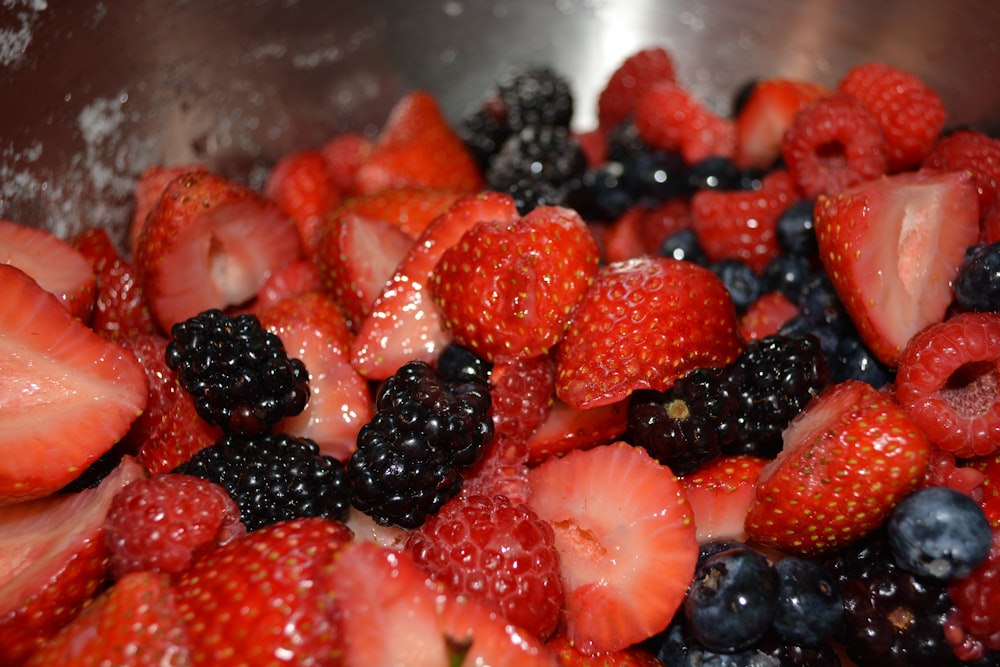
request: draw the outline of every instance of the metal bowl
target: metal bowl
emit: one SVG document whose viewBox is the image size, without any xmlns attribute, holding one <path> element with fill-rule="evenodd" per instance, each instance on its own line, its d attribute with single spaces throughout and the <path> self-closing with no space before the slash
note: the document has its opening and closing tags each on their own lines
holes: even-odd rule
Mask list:
<svg viewBox="0 0 1000 667">
<path fill-rule="evenodd" d="M 509 65 L 546 61 L 570 78 L 575 88 L 577 128 L 594 124 L 597 94 L 610 73 L 631 51 L 658 44 L 673 52 L 681 81 L 719 112 L 726 112 L 734 92 L 752 77 L 789 76 L 833 84 L 850 65 L 878 59 L 915 73 L 940 93 L 949 111 L 948 125 L 972 125 L 989 130 L 1000 128 L 1000 2 L 969 0 L 958 5 L 930 0 L 736 0 L 397 0 L 370 2 L 315 0 L 107 0 L 51 4 L 44 0 L 4 0 L 0 24 L 0 217 L 71 234 L 84 225 L 101 224 L 121 236 L 131 212 L 131 187 L 147 165 L 201 162 L 225 174 L 259 186 L 268 167 L 285 151 L 318 144 L 343 129 L 374 132 L 403 91 L 421 87 L 437 95 L 445 111 L 456 120 Z"/>
</svg>

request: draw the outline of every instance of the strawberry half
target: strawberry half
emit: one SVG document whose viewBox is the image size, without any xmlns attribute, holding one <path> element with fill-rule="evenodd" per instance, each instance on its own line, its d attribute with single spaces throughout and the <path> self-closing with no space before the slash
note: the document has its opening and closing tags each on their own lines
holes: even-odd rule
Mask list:
<svg viewBox="0 0 1000 667">
<path fill-rule="evenodd" d="M 135 262 L 151 309 L 159 325 L 167 332 L 173 324 L 211 308 L 223 309 L 251 301 L 272 272 L 300 258 L 301 246 L 295 224 L 274 202 L 243 186 L 206 171 L 187 172 L 170 182 L 148 217 L 137 244 Z"/>
<path fill-rule="evenodd" d="M 529 464 L 538 464 L 550 457 L 559 456 L 576 449 L 588 449 L 600 445 L 604 445 L 619 439 L 626 432 L 628 420 L 628 398 L 613 403 L 580 410 L 574 409 L 559 399 L 555 399 L 544 420 L 536 427 L 527 440 Z"/>
<path fill-rule="evenodd" d="M 724 366 L 739 354 L 743 343 L 731 298 L 722 281 L 709 270 L 693 263 L 661 257 L 644 257 L 603 266 L 579 305 L 563 340 L 556 350 L 556 396 L 577 410 L 618 402 L 637 389 L 665 390 L 679 377 L 700 366 Z"/>
<path fill-rule="evenodd" d="M 624 649 L 665 629 L 682 601 L 694 573 L 698 550 L 692 514 L 681 487 L 670 469 L 659 464 L 641 449 L 619 442 L 586 450 L 576 450 L 560 458 L 551 459 L 531 471 L 529 506 L 553 527 L 566 596 L 565 635 L 580 651 L 590 654 Z"/>
<path fill-rule="evenodd" d="M 755 167 L 766 169 L 772 167 L 781 154 L 782 139 L 796 114 L 811 101 L 828 92 L 824 86 L 811 82 L 780 78 L 756 82 L 735 120 L 736 144 L 735 162 L 743 168 Z"/>
<path fill-rule="evenodd" d="M 821 196 L 815 206 L 815 227 L 821 260 L 835 288 L 864 342 L 883 363 L 895 367 L 900 352 L 916 332 L 943 319 L 953 298 L 952 283 L 969 248 L 979 237 L 978 194 L 969 173 L 949 172 L 941 173 L 915 172 L 879 178 L 851 187 L 833 196 Z"/>
<path fill-rule="evenodd" d="M 340 201 L 341 195 L 327 169 L 327 162 L 319 150 L 306 149 L 284 155 L 278 161 L 269 174 L 264 191 L 296 224 L 302 245 L 308 255 L 315 247 L 314 241 L 317 228 L 322 224 L 322 220 L 336 208 Z"/>
<path fill-rule="evenodd" d="M 755 499 L 747 516 L 746 528 L 749 538 L 788 553 L 813 554 L 828 552 L 861 538 L 882 524 L 896 504 L 919 484 L 927 470 L 931 447 L 927 437 L 890 396 L 861 381 L 847 380 L 828 389 L 811 402 L 783 433 L 784 445 L 777 458 L 762 470 L 758 479 Z"/>
<path fill-rule="evenodd" d="M 95 488 L 72 494 L 56 494 L 40 499 L 0 508 L 0 664 L 17 665 L 76 615 L 89 599 L 106 581 L 110 566 L 109 550 L 105 542 L 104 521 L 114 496 L 128 484 L 144 476 L 142 469 L 132 458 L 127 458 Z"/>
<path fill-rule="evenodd" d="M 42 289 L 31 277 L 12 265 L 0 264 L 0 292 L 5 296 L 0 304 L 0 366 L 3 376 L 0 395 L 0 504 L 39 498 L 62 488 L 120 440 L 147 403 L 147 379 L 134 354 L 98 336 L 72 315 L 53 294 Z"/>
<path fill-rule="evenodd" d="M 682 477 L 680 481 L 693 512 L 699 543 L 720 540 L 746 541 L 745 521 L 748 511 L 753 501 L 756 482 L 761 470 L 770 460 L 753 456 L 737 455 L 719 457 L 700 468 L 696 473 Z"/>
</svg>

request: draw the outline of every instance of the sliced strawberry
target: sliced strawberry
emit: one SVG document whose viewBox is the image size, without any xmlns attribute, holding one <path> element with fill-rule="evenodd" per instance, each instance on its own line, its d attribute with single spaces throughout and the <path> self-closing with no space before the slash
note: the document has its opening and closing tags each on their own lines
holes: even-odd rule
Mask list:
<svg viewBox="0 0 1000 667">
<path fill-rule="evenodd" d="M 367 159 L 373 147 L 372 141 L 363 135 L 351 132 L 344 132 L 329 139 L 320 149 L 333 183 L 339 192 L 344 195 L 350 195 L 356 192 L 355 178 L 357 170 Z"/>
<path fill-rule="evenodd" d="M 316 265 L 322 287 L 335 301 L 347 316 L 353 330 L 357 328 L 369 313 L 373 304 L 396 269 L 411 249 L 414 241 L 398 227 L 382 219 L 350 212 L 342 215 L 326 225 L 320 233 L 317 242 Z"/>
<path fill-rule="evenodd" d="M 142 289 L 138 283 L 135 267 L 121 256 L 107 230 L 95 227 L 83 231 L 72 240 L 72 245 L 90 262 L 95 278 L 96 294 L 93 314 L 89 323 L 91 328 L 101 336 L 116 342 L 124 343 L 137 336 L 154 334 L 158 328 L 151 315 Z"/>
<path fill-rule="evenodd" d="M 147 383 L 144 371 L 132 353 L 98 336 L 72 315 L 55 296 L 41 288 L 32 278 L 14 266 L 0 264 L 0 292 L 5 296 L 0 304 L 0 366 L 4 379 L 0 386 L 0 499 L 0 504 L 39 498 L 63 487 L 114 445 L 125 433 L 147 403 Z"/>
<path fill-rule="evenodd" d="M 341 523 L 318 518 L 309 518 L 271 524 L 205 553 L 176 579 L 177 605 L 187 624 L 192 655 L 196 656 L 197 663 L 219 667 L 248 664 L 255 659 L 264 664 L 273 663 L 277 657 L 288 665 L 337 664 L 342 650 L 336 594 L 327 582 L 337 552 L 352 539 L 350 531 Z"/>
<path fill-rule="evenodd" d="M 770 461 L 759 457 L 738 455 L 720 457 L 701 467 L 697 472 L 679 479 L 692 509 L 699 543 L 720 540 L 746 541 L 745 520 L 754 498 L 755 485 L 760 471 Z"/>
<path fill-rule="evenodd" d="M 556 657 L 547 647 L 515 625 L 509 623 L 497 612 L 469 598 L 449 595 L 444 601 L 441 616 L 442 628 L 450 647 L 451 664 L 460 667 L 478 667 L 482 665 L 508 665 L 520 667 L 559 667 Z"/>
<path fill-rule="evenodd" d="M 18 664 L 74 617 L 97 590 L 105 583 L 109 570 L 109 556 L 104 537 L 104 520 L 113 498 L 124 486 L 144 476 L 141 467 L 127 456 L 120 465 L 95 488 L 72 494 L 60 494 L 0 508 L 0 663 L 7 665 Z"/>
<path fill-rule="evenodd" d="M 770 168 L 780 156 L 782 139 L 796 113 L 810 102 L 828 91 L 824 86 L 810 82 L 784 78 L 776 78 L 756 82 L 735 120 L 736 144 L 735 160 L 740 167 Z"/>
<path fill-rule="evenodd" d="M 546 417 L 527 439 L 529 463 L 534 464 L 540 463 L 550 457 L 559 456 L 576 449 L 587 449 L 612 442 L 622 436 L 626 431 L 628 419 L 628 398 L 610 404 L 579 410 L 572 408 L 561 400 L 555 399 Z"/>
<path fill-rule="evenodd" d="M 365 217 L 381 219 L 397 227 L 408 236 L 414 239 L 421 234 L 431 222 L 443 213 L 453 204 L 465 194 L 451 189 L 433 189 L 420 186 L 396 188 L 380 192 L 352 197 L 343 202 L 331 219 L 352 213 Z"/>
<path fill-rule="evenodd" d="M 527 358 L 548 354 L 563 335 L 573 311 L 598 270 L 599 249 L 585 222 L 574 210 L 552 206 L 538 206 L 522 218 L 513 222 L 493 220 L 482 221 L 467 231 L 459 241 L 443 252 L 431 275 L 431 289 L 446 326 L 454 341 L 490 361 L 499 356 Z"/>
<path fill-rule="evenodd" d="M 654 148 L 670 151 L 679 151 L 689 165 L 713 156 L 731 157 L 735 153 L 736 141 L 735 129 L 732 120 L 717 115 L 691 93 L 675 83 L 669 82 L 659 82 L 652 86 L 638 99 L 635 114 L 635 124 L 641 138 Z"/>
<path fill-rule="evenodd" d="M 319 292 L 310 292 L 286 299 L 256 313 L 264 327 L 279 336 L 290 356 L 302 360 L 309 373 L 310 398 L 304 410 L 296 416 L 287 418 L 279 425 L 279 431 L 311 439 L 319 445 L 321 452 L 345 462 L 355 449 L 358 430 L 373 417 L 372 397 L 367 381 L 362 378 L 350 363 L 349 354 L 351 335 L 346 320 L 332 299 Z"/>
<path fill-rule="evenodd" d="M 689 262 L 660 257 L 645 257 L 603 266 L 576 311 L 567 332 L 556 352 L 556 391 L 559 398 L 574 408 L 581 409 L 618 402 L 637 389 L 663 390 L 688 371 L 701 366 L 723 366 L 739 355 L 742 345 L 735 311 L 728 292 L 719 278 L 708 269 Z"/>
<path fill-rule="evenodd" d="M 204 171 L 186 173 L 170 182 L 157 204 L 150 213 L 136 249 L 135 262 L 154 317 L 163 329 L 205 310 L 239 305 L 249 301 L 256 295 L 271 273 L 300 258 L 301 247 L 295 225 L 274 203 L 244 186 Z"/>
<path fill-rule="evenodd" d="M 167 366 L 165 356 L 169 339 L 160 334 L 146 334 L 133 337 L 122 345 L 135 355 L 146 374 L 148 390 L 148 395 L 145 409 L 132 423 L 122 441 L 135 453 L 159 427 L 162 420 L 168 417 L 173 409 L 174 402 L 179 394 L 183 393 L 175 372 Z"/>
<path fill-rule="evenodd" d="M 192 164 L 168 167 L 160 165 L 153 165 L 144 170 L 136 183 L 134 190 L 135 208 L 129 232 L 129 254 L 135 259 L 139 239 L 150 211 L 154 208 L 169 183 L 182 175 L 198 171 L 208 171 L 203 165 Z"/>
<path fill-rule="evenodd" d="M 141 570 L 125 576 L 97 598 L 38 651 L 33 654 L 24 667 L 111 665 L 119 667 L 155 667 L 190 664 L 185 625 L 178 611 L 175 595 L 168 575 Z"/>
<path fill-rule="evenodd" d="M 151 423 L 147 436 L 139 442 L 136 457 L 150 474 L 155 474 L 169 472 L 188 460 L 196 453 L 218 441 L 222 436 L 222 431 L 219 427 L 208 424 L 198 414 L 191 395 L 183 391 L 179 391 L 160 417 Z"/>
<path fill-rule="evenodd" d="M 743 338 L 748 341 L 760 339 L 776 334 L 784 324 L 800 312 L 798 305 L 792 302 L 779 291 L 773 291 L 763 294 L 749 306 L 740 319 L 740 328 Z"/>
<path fill-rule="evenodd" d="M 785 430 L 783 451 L 760 474 L 753 503 L 747 516 L 746 527 L 749 538 L 786 552 L 797 554 L 817 554 L 831 551 L 863 537 L 881 524 L 899 501 L 915 488 L 925 475 L 932 446 L 920 429 L 891 397 L 860 381 L 847 380 L 828 389 L 811 402 Z"/>
<path fill-rule="evenodd" d="M 611 224 L 602 240 L 604 255 L 603 259 L 605 263 L 613 263 L 655 253 L 647 253 L 643 235 L 644 221 L 648 210 L 645 206 L 637 205 L 631 207 Z"/>
<path fill-rule="evenodd" d="M 33 279 L 45 290 L 55 295 L 74 317 L 89 323 L 93 309 L 96 289 L 96 277 L 88 259 L 71 245 L 48 231 L 0 219 L 0 245 L 3 249 L 2 263 L 19 268 Z"/>
<path fill-rule="evenodd" d="M 555 654 L 561 667 L 663 667 L 663 663 L 657 658 L 640 646 L 634 646 L 612 652 L 603 652 L 592 656 L 582 652 L 576 647 L 565 636 L 559 636 L 548 642 L 545 646 Z"/>
<path fill-rule="evenodd" d="M 513 221 L 518 215 L 513 199 L 504 193 L 485 192 L 460 199 L 430 225 L 418 239 L 373 304 L 371 312 L 361 324 L 352 346 L 352 363 L 366 378 L 378 380 L 387 378 L 405 363 L 413 359 L 434 360 L 449 339 L 444 327 L 440 313 L 429 292 L 429 281 L 434 268 L 444 251 L 459 241 L 466 231 L 481 221 Z"/>
<path fill-rule="evenodd" d="M 304 259 L 291 262 L 272 273 L 262 286 L 255 299 L 246 310 L 255 311 L 268 307 L 286 298 L 292 297 L 314 291 L 319 291 L 322 287 L 319 269 L 314 262 Z"/>
<path fill-rule="evenodd" d="M 472 154 L 446 119 L 434 97 L 422 90 L 407 94 L 393 107 L 371 152 L 355 173 L 355 186 L 360 193 L 370 193 L 408 186 L 450 189 L 469 194 L 477 192 L 484 187 L 483 175 Z"/>
<path fill-rule="evenodd" d="M 951 285 L 962 263 L 967 248 L 975 243 L 979 233 L 978 198 L 971 176 L 965 172 L 936 173 L 918 172 L 884 177 L 860 184 L 831 197 L 821 197 L 816 204 L 815 226 L 821 260 L 839 296 L 863 340 L 883 363 L 894 367 L 905 344 L 918 330 L 942 320 L 953 297 Z"/>
<path fill-rule="evenodd" d="M 638 101 L 644 92 L 657 82 L 674 82 L 676 78 L 675 67 L 671 53 L 660 47 L 653 47 L 634 52 L 625 59 L 610 76 L 598 98 L 598 118 L 601 129 L 609 130 L 618 125 L 634 112 Z"/>
<path fill-rule="evenodd" d="M 680 605 L 694 573 L 698 550 L 691 509 L 674 474 L 639 449 L 620 442 L 548 460 L 530 473 L 531 495 L 528 505 L 553 526 L 567 600 L 565 616 L 566 637 L 585 654 L 621 650 L 664 630 Z"/>
<path fill-rule="evenodd" d="M 306 149 L 284 155 L 275 165 L 269 174 L 264 191 L 296 224 L 303 249 L 310 256 L 315 247 L 315 233 L 323 218 L 335 210 L 341 199 L 341 194 L 327 169 L 327 162 L 319 150 Z"/>
<path fill-rule="evenodd" d="M 1000 314 L 967 312 L 930 326 L 914 335 L 901 353 L 895 385 L 896 398 L 936 446 L 961 458 L 992 455 L 1000 450 Z"/>
<path fill-rule="evenodd" d="M 690 204 L 688 197 L 679 196 L 667 200 L 646 211 L 643 217 L 641 236 L 645 254 L 658 255 L 665 240 L 677 232 L 692 227 Z"/>
</svg>

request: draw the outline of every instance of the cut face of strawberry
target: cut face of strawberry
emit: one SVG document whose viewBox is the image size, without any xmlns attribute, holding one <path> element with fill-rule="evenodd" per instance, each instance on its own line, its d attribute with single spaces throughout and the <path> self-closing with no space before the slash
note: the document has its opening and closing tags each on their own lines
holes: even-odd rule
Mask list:
<svg viewBox="0 0 1000 667">
<path fill-rule="evenodd" d="M 628 420 L 628 398 L 610 404 L 579 410 L 573 408 L 561 400 L 555 399 L 545 418 L 530 435 L 527 440 L 529 463 L 537 464 L 552 456 L 559 456 L 575 449 L 588 449 L 594 446 L 614 441 L 625 433 Z"/>
<path fill-rule="evenodd" d="M 74 494 L 52 495 L 45 498 L 0 508 L 0 662 L 6 665 L 17 664 L 74 617 L 84 604 L 106 580 L 110 561 L 104 538 L 104 520 L 114 496 L 128 484 L 145 476 L 140 465 L 126 456 L 120 466 L 103 480 L 99 487 Z"/>
<path fill-rule="evenodd" d="M 745 520 L 754 496 L 754 491 L 758 475 L 769 460 L 757 457 L 740 455 L 720 457 L 707 464 L 695 473 L 681 478 L 680 482 L 693 511 L 699 544 L 716 540 L 746 541 Z"/>
<path fill-rule="evenodd" d="M 0 504 L 39 498 L 63 487 L 120 440 L 147 403 L 147 379 L 134 354 L 100 337 L 71 315 L 55 296 L 41 288 L 33 279 L 16 267 L 0 264 L 0 348 L 0 366 L 3 378 L 0 389 Z"/>
<path fill-rule="evenodd" d="M 970 174 L 955 172 L 939 173 L 915 172 L 870 180 L 830 197 L 820 197 L 815 208 L 815 226 L 821 261 L 864 342 L 886 365 L 895 366 L 900 352 L 916 331 L 943 319 L 953 297 L 952 284 L 969 246 L 975 244 L 979 233 L 978 196 Z"/>
<path fill-rule="evenodd" d="M 584 451 L 576 450 L 561 458 L 551 459 L 531 471 L 529 506 L 554 528 L 566 596 L 566 637 L 587 654 L 619 650 L 647 638 L 665 628 L 680 605 L 694 573 L 698 550 L 692 513 L 678 482 L 670 469 L 658 463 L 642 450 L 621 442 Z"/>
</svg>

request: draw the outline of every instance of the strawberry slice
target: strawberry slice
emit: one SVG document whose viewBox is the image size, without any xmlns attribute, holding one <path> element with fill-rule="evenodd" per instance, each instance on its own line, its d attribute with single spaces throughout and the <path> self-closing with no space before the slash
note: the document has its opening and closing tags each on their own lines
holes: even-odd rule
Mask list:
<svg viewBox="0 0 1000 667">
<path fill-rule="evenodd" d="M 351 336 L 346 320 L 332 299 L 318 292 L 311 292 L 286 299 L 256 313 L 264 327 L 279 336 L 290 356 L 302 360 L 309 373 L 310 398 L 304 410 L 297 415 L 284 419 L 278 428 L 282 432 L 311 439 L 319 445 L 321 452 L 345 462 L 355 449 L 358 430 L 373 417 L 372 397 L 368 384 L 353 367 L 348 356 Z"/>
<path fill-rule="evenodd" d="M 592 656 L 579 651 L 565 636 L 559 636 L 550 641 L 545 645 L 558 657 L 558 664 L 562 667 L 663 667 L 663 663 L 651 653 L 641 646 L 633 646 L 619 651 L 605 652 Z"/>
<path fill-rule="evenodd" d="M 478 667 L 482 665 L 515 665 L 519 667 L 559 667 L 555 655 L 543 644 L 520 628 L 505 621 L 502 615 L 487 606 L 465 596 L 448 596 L 444 601 L 441 617 L 442 628 L 450 647 L 452 664 L 461 667 Z"/>
<path fill-rule="evenodd" d="M 341 194 L 346 195 L 354 194 L 356 190 L 355 183 L 356 172 L 369 156 L 373 147 L 372 141 L 364 135 L 353 132 L 344 132 L 331 137 L 319 150 L 326 163 L 328 172 L 334 185 Z"/>
<path fill-rule="evenodd" d="M 127 432 L 132 421 L 143 411 L 147 401 L 147 382 L 143 369 L 131 352 L 98 336 L 72 315 L 55 296 L 41 288 L 33 279 L 16 267 L 0 263 L 0 292 L 5 296 L 0 304 L 0 366 L 3 377 L 0 394 L 0 504 L 38 498 L 60 489 L 111 448 Z"/>
<path fill-rule="evenodd" d="M 322 289 L 320 274 L 316 264 L 310 260 L 302 259 L 287 264 L 270 275 L 262 286 L 255 299 L 246 311 L 255 311 L 272 305 L 286 298 Z"/>
<path fill-rule="evenodd" d="M 631 207 L 616 219 L 608 228 L 602 242 L 605 263 L 613 263 L 655 253 L 647 253 L 643 237 L 643 231 L 645 224 L 645 216 L 648 210 L 645 206 L 637 205 Z"/>
<path fill-rule="evenodd" d="M 772 291 L 761 295 L 757 300 L 752 303 L 740 318 L 740 328 L 742 337 L 747 340 L 758 340 L 778 333 L 782 326 L 800 312 L 799 307 L 779 291 Z"/>
<path fill-rule="evenodd" d="M 740 109 L 735 120 L 736 146 L 735 162 L 742 168 L 770 168 L 780 156 L 783 136 L 792 123 L 795 114 L 813 100 L 830 91 L 824 86 L 811 82 L 776 77 L 755 83 L 745 103 Z"/>
<path fill-rule="evenodd" d="M 952 283 L 962 263 L 967 248 L 976 242 L 979 232 L 978 195 L 972 178 L 968 173 L 952 172 L 937 173 L 915 172 L 880 178 L 851 187 L 832 197 L 821 196 L 815 207 L 815 227 L 821 260 L 835 288 L 864 342 L 883 363 L 894 367 L 905 344 L 918 331 L 943 319 L 953 298 Z"/>
<path fill-rule="evenodd" d="M 138 571 L 127 574 L 94 601 L 29 659 L 24 667 L 45 667 L 53 665 L 112 665 L 132 667 L 190 664 L 185 626 L 178 611 L 173 589 L 168 575 L 150 571 Z"/>
<path fill-rule="evenodd" d="M 527 440 L 529 463 L 537 464 L 553 456 L 558 456 L 577 449 L 587 449 L 600 445 L 605 445 L 621 437 L 627 429 L 628 417 L 628 399 L 623 399 L 614 403 L 578 410 L 556 398 L 545 418 L 530 435 Z"/>
<path fill-rule="evenodd" d="M 134 258 L 137 252 L 138 242 L 150 212 L 156 205 L 167 186 L 170 182 L 185 174 L 197 171 L 208 171 L 203 165 L 192 164 L 168 167 L 160 165 L 153 165 L 144 170 L 136 183 L 134 190 L 135 208 L 129 232 L 129 253 Z"/>
<path fill-rule="evenodd" d="M 45 290 L 55 295 L 64 306 L 76 317 L 85 322 L 90 322 L 96 290 L 96 278 L 90 263 L 86 257 L 71 245 L 48 231 L 0 219 L 0 247 L 3 251 L 2 263 L 17 267 L 30 276 Z"/>
<path fill-rule="evenodd" d="M 429 224 L 463 196 L 462 192 L 450 189 L 436 189 L 419 186 L 407 186 L 349 198 L 340 205 L 333 218 L 349 213 L 355 213 L 362 216 L 382 219 L 398 227 L 406 234 L 412 238 L 419 236 Z"/>
<path fill-rule="evenodd" d="M 140 279 L 156 321 L 166 331 L 175 323 L 211 308 L 223 309 L 248 302 L 256 295 L 271 273 L 300 257 L 301 247 L 295 225 L 273 202 L 246 187 L 205 171 L 188 172 L 170 182 L 156 205 L 151 211 L 138 242 L 135 257 Z"/>
<path fill-rule="evenodd" d="M 406 362 L 416 359 L 432 362 L 450 339 L 444 327 L 440 313 L 429 292 L 430 279 L 436 264 L 445 251 L 460 240 L 466 231 L 482 221 L 512 222 L 519 216 L 513 200 L 508 194 L 485 192 L 461 198 L 430 225 L 418 239 L 382 290 L 356 334 L 352 347 L 352 363 L 364 377 L 375 380 L 386 379 Z"/>
<path fill-rule="evenodd" d="M 637 389 L 665 390 L 678 378 L 700 366 L 724 366 L 738 356 L 743 344 L 734 307 L 726 287 L 714 273 L 696 264 L 664 257 L 643 257 L 604 266 L 583 298 L 556 353 L 556 391 L 559 398 L 577 410 L 618 402 Z"/>
<path fill-rule="evenodd" d="M 269 174 L 264 191 L 296 224 L 303 247 L 308 255 L 314 248 L 315 233 L 325 216 L 331 213 L 340 202 L 341 195 L 327 169 L 327 162 L 319 150 L 306 149 L 284 155 L 278 161 Z"/>
<path fill-rule="evenodd" d="M 659 82 L 673 82 L 677 79 L 672 55 L 666 50 L 660 47 L 652 47 L 637 51 L 631 54 L 619 65 L 608 79 L 598 98 L 598 117 L 600 127 L 608 131 L 626 120 L 635 110 L 638 100 L 650 87 Z"/>
<path fill-rule="evenodd" d="M 91 597 L 104 583 L 109 572 L 109 555 L 104 536 L 104 520 L 114 496 L 128 484 L 144 476 L 142 469 L 132 458 L 127 458 L 95 488 L 72 494 L 60 494 L 0 508 L 0 664 L 17 665 L 74 617 Z"/>
<path fill-rule="evenodd" d="M 682 601 L 695 570 L 698 548 L 691 509 L 674 474 L 640 449 L 621 442 L 584 451 L 574 450 L 563 457 L 551 459 L 531 471 L 529 507 L 553 526 L 567 600 L 565 615 L 566 637 L 585 654 L 620 650 L 664 630 Z"/>
<path fill-rule="evenodd" d="M 745 520 L 754 496 L 755 485 L 760 471 L 770 461 L 759 457 L 737 455 L 720 457 L 703 466 L 694 474 L 682 477 L 680 481 L 693 512 L 699 543 L 720 540 L 746 541 Z"/>
<path fill-rule="evenodd" d="M 927 437 L 890 396 L 863 382 L 847 380 L 828 389 L 814 399 L 783 433 L 784 446 L 778 457 L 760 472 L 754 500 L 746 519 L 746 530 L 751 539 L 785 552 L 796 554 L 819 554 L 841 547 L 864 536 L 882 524 L 896 504 L 920 483 L 927 470 L 931 447 Z"/>
</svg>

